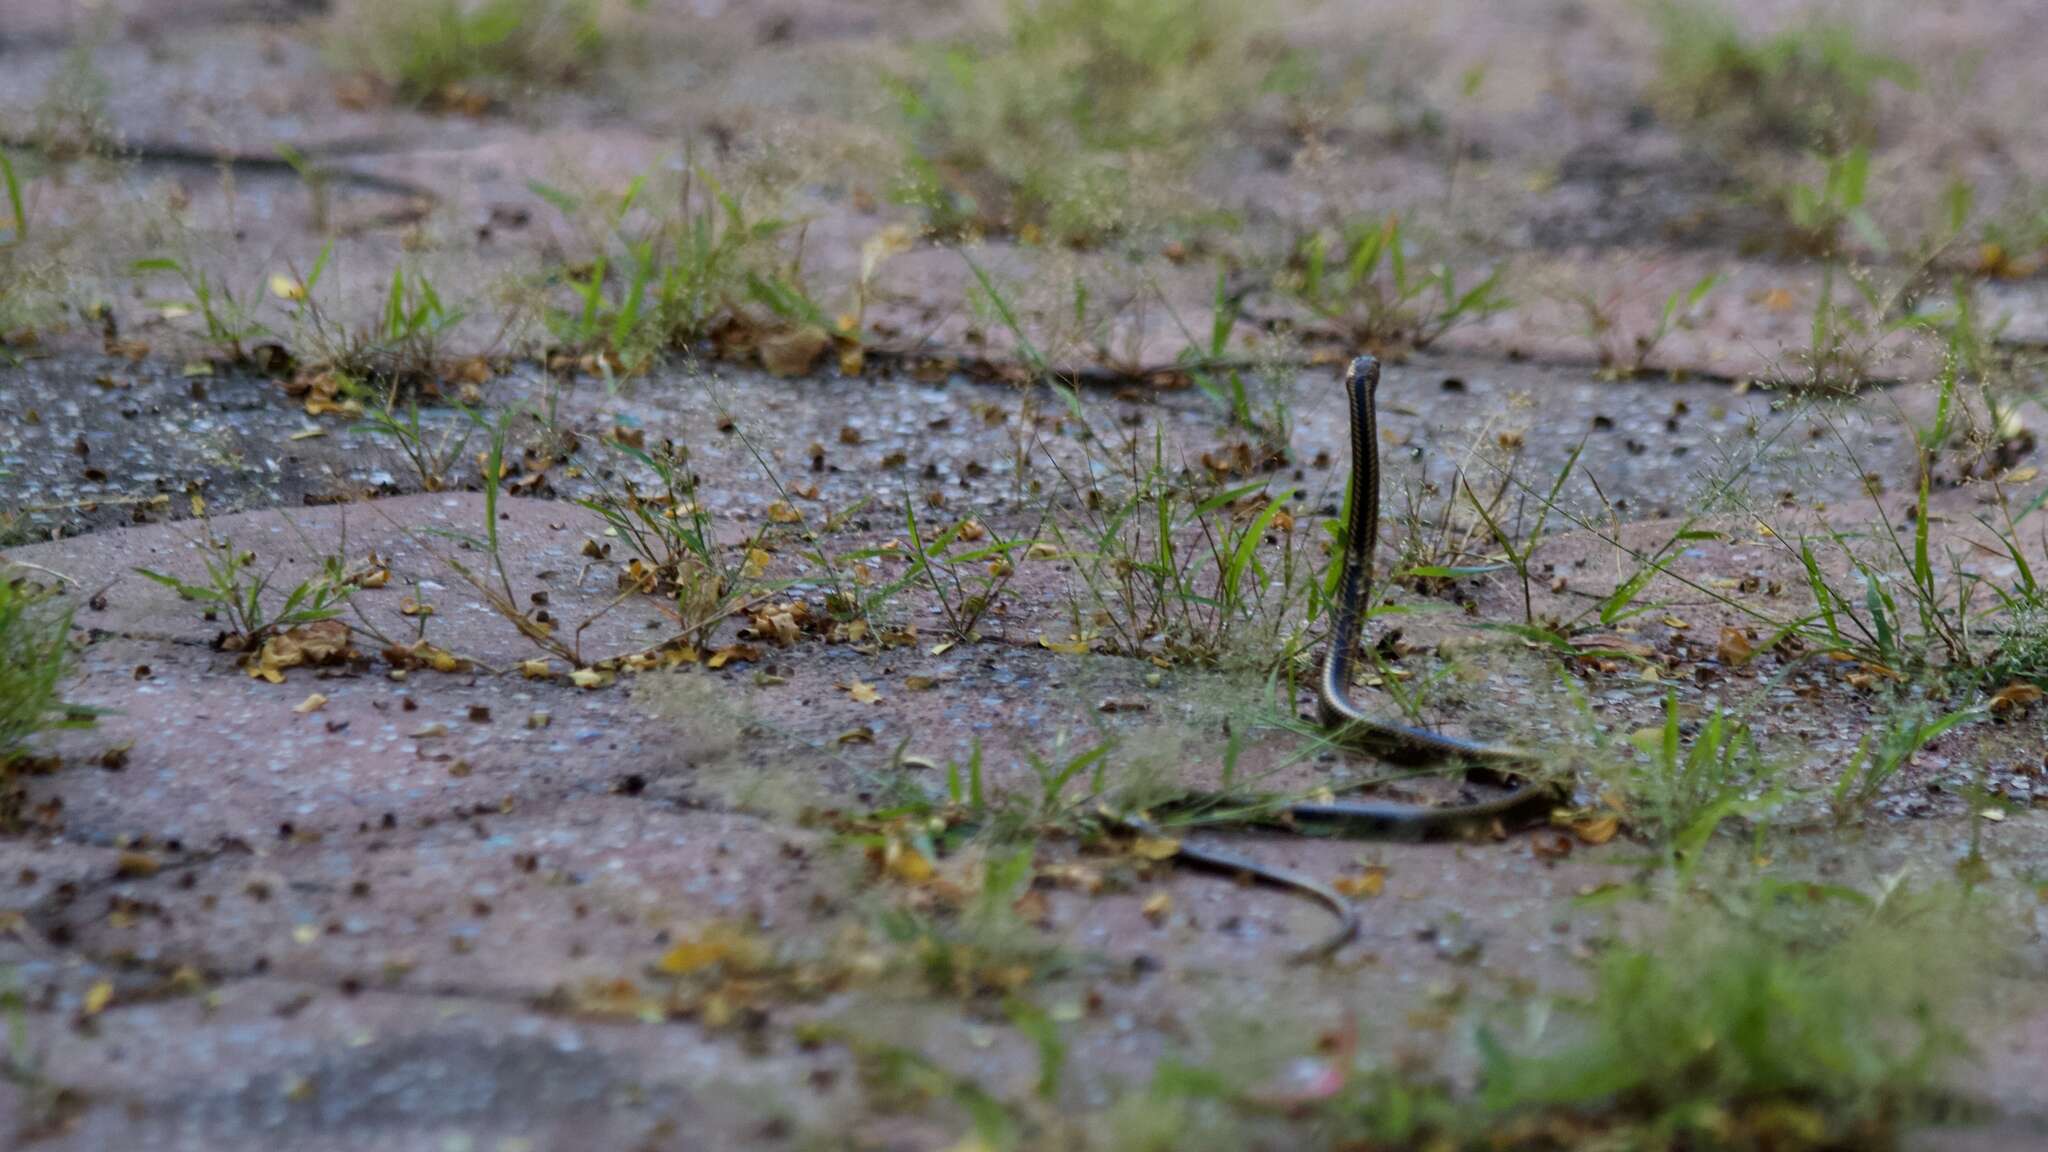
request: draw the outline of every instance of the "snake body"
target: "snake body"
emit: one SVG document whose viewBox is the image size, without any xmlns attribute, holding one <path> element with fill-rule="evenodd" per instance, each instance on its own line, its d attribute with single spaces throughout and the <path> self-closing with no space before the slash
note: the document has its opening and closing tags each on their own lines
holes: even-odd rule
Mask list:
<svg viewBox="0 0 2048 1152">
<path fill-rule="evenodd" d="M 1351 698 L 1350 687 L 1371 592 L 1379 522 L 1380 468 L 1377 445 L 1376 392 L 1381 370 L 1377 358 L 1362 355 L 1351 362 L 1345 378 L 1351 446 L 1351 495 L 1334 616 L 1317 684 L 1320 720 L 1339 738 L 1392 763 L 1411 766 L 1454 765 L 1510 776 L 1526 773 L 1540 758 L 1522 749 L 1476 742 L 1425 729 L 1387 723 L 1370 717 Z M 1560 799 L 1555 786 L 1530 779 L 1498 797 L 1480 802 L 1434 806 L 1385 801 L 1296 802 L 1279 807 L 1274 817 L 1287 825 L 1330 829 L 1343 834 L 1419 839 L 1453 834 L 1538 815 Z M 1332 888 L 1310 877 L 1265 865 L 1212 844 L 1181 841 L 1173 860 L 1203 869 L 1256 879 L 1306 894 L 1327 906 L 1339 919 L 1338 930 L 1297 959 L 1325 958 L 1355 937 L 1359 926 L 1354 906 Z M 1125 826 L 1149 836 L 1164 835 L 1146 819 L 1125 817 Z"/>
</svg>

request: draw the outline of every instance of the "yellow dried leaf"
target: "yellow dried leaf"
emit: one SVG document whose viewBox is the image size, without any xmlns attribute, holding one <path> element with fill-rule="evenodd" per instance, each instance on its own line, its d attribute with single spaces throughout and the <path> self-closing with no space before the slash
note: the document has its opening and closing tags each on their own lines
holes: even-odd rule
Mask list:
<svg viewBox="0 0 2048 1152">
<path fill-rule="evenodd" d="M 1041 646 L 1049 650 L 1065 654 L 1078 655 L 1086 654 L 1090 649 L 1089 641 L 1085 639 L 1075 638 L 1064 641 L 1053 642 L 1040 635 L 1038 641 Z"/>
<path fill-rule="evenodd" d="M 2044 694 L 2041 688 L 2027 682 L 2014 682 L 2001 689 L 1990 698 L 1989 707 L 1994 714 L 2020 713 L 2042 698 Z"/>
<path fill-rule="evenodd" d="M 589 690 L 601 688 L 611 683 L 611 676 L 607 673 L 594 669 L 587 668 L 574 670 L 570 675 L 571 682 L 577 687 Z"/>
<path fill-rule="evenodd" d="M 1737 627 L 1727 626 L 1722 628 L 1716 650 L 1717 658 L 1722 664 L 1732 667 L 1739 667 L 1746 664 L 1753 656 L 1753 648 L 1745 632 Z"/>
<path fill-rule="evenodd" d="M 763 957 L 762 946 L 740 929 L 730 924 L 719 923 L 707 926 L 692 937 L 683 939 L 662 956 L 654 967 L 663 974 L 673 976 L 687 975 L 718 964 L 725 964 L 728 969 L 750 970 L 759 967 Z"/>
<path fill-rule="evenodd" d="M 839 685 L 856 702 L 868 704 L 875 704 L 880 702 L 882 698 L 879 693 L 873 685 L 859 680 L 855 680 L 850 683 Z"/>
<path fill-rule="evenodd" d="M 1171 913 L 1173 902 L 1170 892 L 1159 891 L 1145 901 L 1142 908 L 1142 914 L 1155 925 L 1161 922 Z"/>
<path fill-rule="evenodd" d="M 2031 465 L 2016 468 L 2007 473 L 2003 478 L 2003 482 L 2010 484 L 2024 484 L 2037 478 L 2040 474 L 2039 468 Z"/>
<path fill-rule="evenodd" d="M 520 662 L 518 667 L 523 677 L 527 679 L 548 679 L 552 677 L 552 673 L 549 663 L 546 659 L 528 659 Z"/>
<path fill-rule="evenodd" d="M 1180 852 L 1180 841 L 1169 837 L 1142 835 L 1133 840 L 1131 850 L 1133 854 L 1143 859 L 1156 862 L 1169 860 Z"/>
<path fill-rule="evenodd" d="M 914 240 L 911 230 L 902 224 L 891 224 L 862 242 L 859 280 L 864 283 L 870 281 L 882 264 L 892 257 L 909 250 Z"/>
<path fill-rule="evenodd" d="M 937 872 L 933 865 L 922 853 L 898 840 L 891 840 L 884 851 L 884 869 L 887 874 L 900 882 L 910 885 L 921 885 L 933 879 Z"/>
<path fill-rule="evenodd" d="M 91 985 L 84 999 L 82 1014 L 89 1018 L 98 1015 L 112 1002 L 115 987 L 110 981 L 102 979 Z"/>
<path fill-rule="evenodd" d="M 299 704 L 294 707 L 293 711 L 302 714 L 309 714 L 320 710 L 325 707 L 329 699 L 322 694 L 316 692 L 310 694 Z"/>
<path fill-rule="evenodd" d="M 269 287 L 271 294 L 280 299 L 290 301 L 304 301 L 308 293 L 303 283 L 291 277 L 276 273 L 269 279 Z"/>
<path fill-rule="evenodd" d="M 1373 865 L 1358 873 L 1351 873 L 1338 877 L 1331 886 L 1342 895 L 1354 899 L 1378 897 L 1384 890 L 1387 873 L 1385 866 Z"/>
<path fill-rule="evenodd" d="M 776 501 L 767 508 L 767 517 L 772 523 L 785 524 L 800 523 L 804 517 L 792 506 L 785 501 Z"/>
<path fill-rule="evenodd" d="M 1572 828 L 1574 833 L 1582 842 L 1592 845 L 1600 845 L 1611 841 L 1619 831 L 1620 824 L 1619 815 L 1612 813 L 1604 813 L 1573 821 Z"/>
<path fill-rule="evenodd" d="M 760 342 L 758 352 L 763 367 L 776 376 L 791 377 L 807 374 L 831 344 L 831 335 L 818 326 L 804 326 L 769 335 Z"/>
</svg>

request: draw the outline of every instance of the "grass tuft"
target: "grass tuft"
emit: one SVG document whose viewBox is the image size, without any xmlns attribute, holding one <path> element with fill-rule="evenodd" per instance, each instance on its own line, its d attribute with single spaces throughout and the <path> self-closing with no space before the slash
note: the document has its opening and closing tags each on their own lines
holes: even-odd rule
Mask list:
<svg viewBox="0 0 2048 1152">
<path fill-rule="evenodd" d="M 1918 81 L 1912 67 L 1897 57 L 1864 46 L 1855 30 L 1847 24 L 1818 18 L 1762 38 L 1746 34 L 1729 11 L 1710 0 L 1663 0 L 1652 9 L 1661 43 L 1657 99 L 1666 115 L 1688 125 L 1729 134 L 1734 140 L 1835 152 L 1873 139 L 1878 129 L 1880 91 L 1885 85 L 1912 90 Z"/>
<path fill-rule="evenodd" d="M 894 85 L 902 115 L 906 166 L 902 197 L 922 209 L 930 226 L 941 232 L 996 231 L 1080 244 L 1097 241 L 1137 219 L 1132 207 L 1142 190 L 1184 173 L 1245 89 L 1254 63 L 1247 45 L 1245 19 L 1238 0 L 1010 0 L 1003 30 L 988 43 L 958 43 L 922 52 Z"/>
<path fill-rule="evenodd" d="M 329 28 L 329 53 L 340 66 L 367 76 L 404 101 L 468 109 L 482 108 L 533 86 L 574 84 L 601 65 L 610 46 L 605 27 L 607 4 L 599 0 L 360 0 L 338 11 Z"/>
</svg>

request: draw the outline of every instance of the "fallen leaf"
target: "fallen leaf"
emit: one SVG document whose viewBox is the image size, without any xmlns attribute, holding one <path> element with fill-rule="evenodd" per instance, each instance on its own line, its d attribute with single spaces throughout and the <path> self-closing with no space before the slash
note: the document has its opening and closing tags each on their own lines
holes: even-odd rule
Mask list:
<svg viewBox="0 0 2048 1152">
<path fill-rule="evenodd" d="M 2024 712 L 2033 704 L 2041 699 L 2044 694 L 2042 689 L 2030 683 L 2014 682 L 2001 689 L 1991 697 L 1988 706 L 1994 714 L 2004 714 Z"/>
<path fill-rule="evenodd" d="M 1726 626 L 1721 629 L 1716 651 L 1717 658 L 1722 664 L 1732 667 L 1744 666 L 1753 656 L 1753 648 L 1746 634 L 1741 628 Z"/>
<path fill-rule="evenodd" d="M 1049 650 L 1065 654 L 1080 655 L 1087 654 L 1090 649 L 1089 640 L 1076 638 L 1065 641 L 1053 642 L 1040 635 L 1037 642 L 1043 647 Z"/>
<path fill-rule="evenodd" d="M 1162 922 L 1170 914 L 1173 904 L 1171 893 L 1160 891 L 1148 898 L 1142 906 L 1142 913 L 1146 919 L 1156 925 Z"/>
<path fill-rule="evenodd" d="M 891 839 L 885 848 L 883 855 L 883 866 L 885 873 L 902 883 L 914 886 L 929 882 L 937 874 L 933 864 L 921 852 L 899 840 Z"/>
<path fill-rule="evenodd" d="M 720 669 L 730 662 L 747 662 L 759 659 L 759 651 L 748 645 L 730 645 L 714 651 L 706 661 L 706 666 L 713 670 Z"/>
<path fill-rule="evenodd" d="M 793 506 L 783 501 L 777 501 L 770 504 L 767 509 L 768 519 L 772 522 L 780 524 L 787 524 L 800 523 L 804 517 Z"/>
<path fill-rule="evenodd" d="M 760 343 L 758 350 L 762 366 L 772 374 L 785 378 L 804 375 L 810 371 L 832 342 L 830 334 L 821 327 L 811 325 L 786 330 L 766 337 Z"/>
<path fill-rule="evenodd" d="M 728 970 L 753 971 L 763 967 L 767 953 L 760 942 L 735 925 L 719 922 L 705 927 L 693 936 L 684 938 L 662 956 L 655 966 L 657 971 L 667 976 L 684 976 L 717 965 L 724 965 Z"/>
<path fill-rule="evenodd" d="M 1133 854 L 1143 859 L 1156 862 L 1169 860 L 1180 852 L 1180 843 L 1177 839 L 1160 836 L 1140 835 L 1131 843 L 1131 850 Z"/>
<path fill-rule="evenodd" d="M 1375 865 L 1366 868 L 1363 872 L 1348 874 L 1339 877 L 1331 884 L 1335 890 L 1349 898 L 1375 898 L 1383 892 L 1387 874 L 1386 867 Z"/>
<path fill-rule="evenodd" d="M 316 692 L 310 694 L 299 704 L 293 707 L 293 711 L 302 714 L 309 714 L 323 709 L 328 702 L 328 698 L 322 694 Z"/>
<path fill-rule="evenodd" d="M 882 698 L 874 686 L 865 682 L 855 680 L 849 683 L 836 685 L 847 692 L 854 701 L 867 704 L 878 704 Z"/>
<path fill-rule="evenodd" d="M 1574 833 L 1581 841 L 1590 845 L 1600 845 L 1611 841 L 1619 831 L 1620 820 L 1618 815 L 1610 812 L 1598 814 L 1573 821 L 1571 826 Z"/>
<path fill-rule="evenodd" d="M 350 656 L 348 626 L 339 620 L 324 620 L 294 627 L 267 640 L 248 666 L 251 678 L 261 678 L 272 683 L 283 683 L 285 669 L 304 665 L 324 665 L 342 662 Z"/>
<path fill-rule="evenodd" d="M 612 677 L 607 673 L 594 669 L 576 669 L 570 673 L 570 680 L 575 686 L 588 690 L 599 689 L 611 683 Z"/>
<path fill-rule="evenodd" d="M 84 999 L 82 1013 L 87 1018 L 97 1016 L 113 1001 L 114 987 L 111 981 L 102 979 L 91 985 Z"/>
</svg>

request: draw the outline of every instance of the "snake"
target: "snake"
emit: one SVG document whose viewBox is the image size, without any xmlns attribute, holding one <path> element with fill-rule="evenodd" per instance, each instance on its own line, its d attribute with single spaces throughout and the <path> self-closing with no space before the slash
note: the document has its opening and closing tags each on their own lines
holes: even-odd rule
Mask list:
<svg viewBox="0 0 2048 1152">
<path fill-rule="evenodd" d="M 1345 374 L 1351 453 L 1350 499 L 1332 620 L 1317 683 L 1319 720 L 1335 739 L 1388 763 L 1414 768 L 1455 766 L 1522 781 L 1494 799 L 1441 806 L 1377 800 L 1332 800 L 1281 804 L 1265 822 L 1293 829 L 1316 828 L 1337 834 L 1401 839 L 1430 839 L 1536 818 L 1564 798 L 1558 786 L 1540 776 L 1541 755 L 1525 749 L 1470 740 L 1427 729 L 1390 723 L 1372 717 L 1352 698 L 1350 686 L 1363 640 L 1363 628 L 1373 585 L 1381 486 L 1376 401 L 1382 366 L 1375 356 L 1353 358 Z M 1264 864 L 1211 842 L 1181 838 L 1169 861 L 1235 877 L 1246 877 L 1306 895 L 1329 909 L 1338 921 L 1332 933 L 1293 958 L 1299 963 L 1327 958 L 1357 937 L 1361 925 L 1356 907 L 1332 887 L 1305 874 Z M 1126 831 L 1157 840 L 1174 841 L 1144 814 L 1125 814 L 1118 819 Z M 1205 798 L 1182 797 L 1183 804 Z"/>
</svg>

